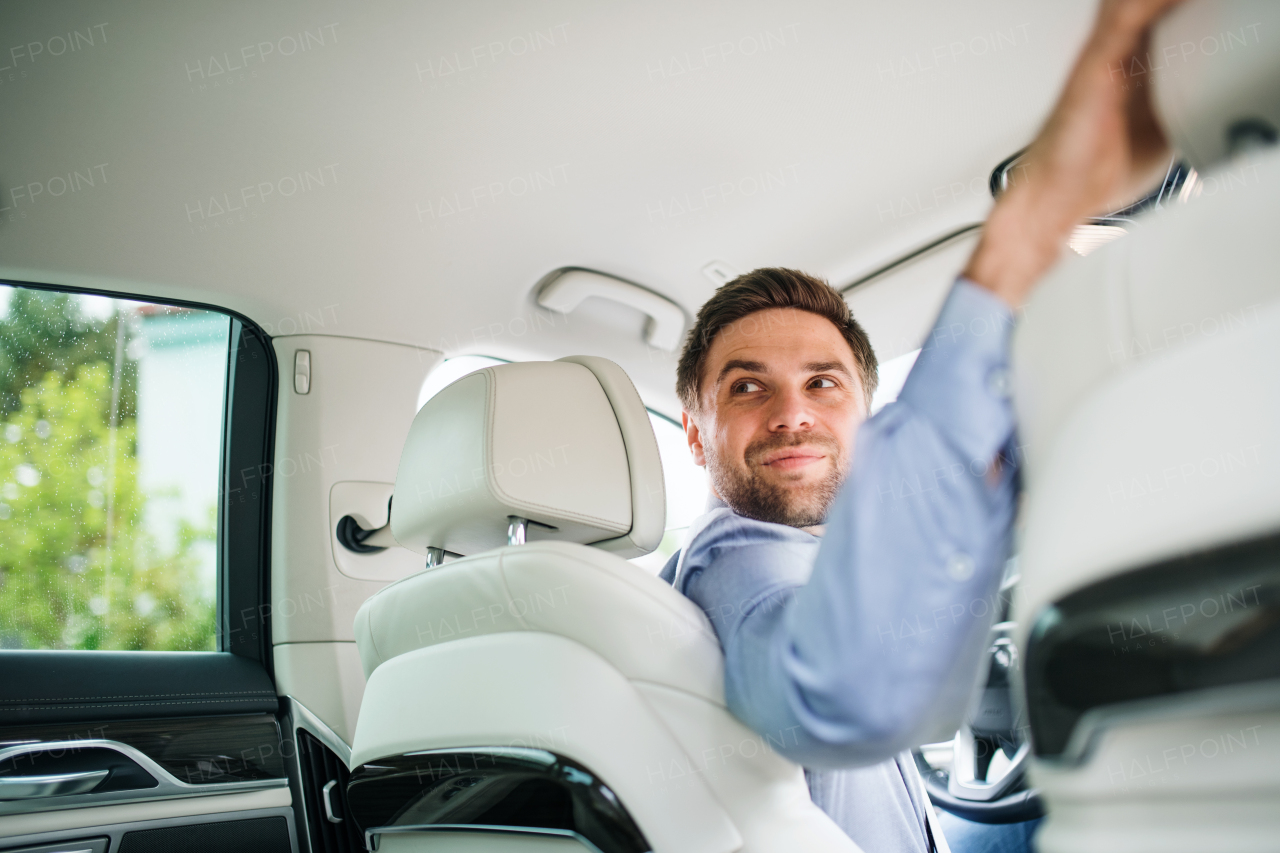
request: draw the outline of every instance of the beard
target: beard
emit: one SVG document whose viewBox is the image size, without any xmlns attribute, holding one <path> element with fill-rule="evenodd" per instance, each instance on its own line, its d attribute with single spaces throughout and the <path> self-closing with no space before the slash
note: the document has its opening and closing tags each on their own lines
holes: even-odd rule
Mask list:
<svg viewBox="0 0 1280 853">
<path fill-rule="evenodd" d="M 708 472 L 716 492 L 733 511 L 748 518 L 800 528 L 822 524 L 844 478 L 844 468 L 840 445 L 829 435 L 814 435 L 775 434 L 751 443 L 744 452 L 744 463 L 735 465 L 708 446 L 704 447 Z M 761 459 L 770 452 L 781 449 L 802 446 L 818 448 L 826 452 L 832 463 L 830 470 L 822 479 L 802 486 L 790 486 L 763 478 Z"/>
</svg>

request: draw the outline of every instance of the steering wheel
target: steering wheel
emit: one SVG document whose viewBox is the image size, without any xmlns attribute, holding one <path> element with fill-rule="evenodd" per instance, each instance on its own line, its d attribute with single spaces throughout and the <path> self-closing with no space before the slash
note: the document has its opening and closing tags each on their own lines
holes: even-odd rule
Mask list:
<svg viewBox="0 0 1280 853">
<path fill-rule="evenodd" d="M 913 752 L 933 805 L 968 820 L 989 824 L 1022 822 L 1042 816 L 1044 812 L 1038 792 L 1028 787 L 1025 775 L 1025 765 L 1030 753 L 1030 743 L 1024 735 L 1026 728 L 1011 700 L 1012 673 L 1017 669 L 1017 653 L 1011 637 L 1015 622 L 1003 621 L 993 626 L 988 658 L 989 667 L 986 682 L 965 723 L 952 742 L 926 745 Z"/>
</svg>

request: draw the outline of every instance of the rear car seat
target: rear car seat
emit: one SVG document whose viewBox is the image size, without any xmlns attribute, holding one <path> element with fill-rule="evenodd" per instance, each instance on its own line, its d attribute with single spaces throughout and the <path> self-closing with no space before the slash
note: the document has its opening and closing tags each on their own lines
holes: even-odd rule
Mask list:
<svg viewBox="0 0 1280 853">
<path fill-rule="evenodd" d="M 398 474 L 390 524 L 398 543 L 429 557 L 430 568 L 387 587 L 365 603 L 356 617 L 356 638 L 368 681 L 354 738 L 349 796 L 353 815 L 379 849 L 586 849 L 584 841 L 607 853 L 658 851 L 854 851 L 858 848 L 810 801 L 802 770 L 773 751 L 787 734 L 761 737 L 735 720 L 724 707 L 722 654 L 705 614 L 669 586 L 625 561 L 655 548 L 663 533 L 665 507 L 660 459 L 645 407 L 622 369 L 603 358 L 576 358 L 490 367 L 460 379 L 426 404 L 413 422 Z"/>
</svg>

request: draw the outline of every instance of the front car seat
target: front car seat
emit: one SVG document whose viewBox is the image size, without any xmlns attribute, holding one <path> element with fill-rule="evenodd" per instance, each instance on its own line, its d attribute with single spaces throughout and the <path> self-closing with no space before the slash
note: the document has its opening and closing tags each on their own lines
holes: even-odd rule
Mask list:
<svg viewBox="0 0 1280 853">
<path fill-rule="evenodd" d="M 1159 118 L 1175 149 L 1197 169 L 1201 197 L 1138 223 L 1134 233 L 1088 257 L 1062 265 L 1036 292 L 1014 341 L 1015 382 L 1027 487 L 1017 637 L 1034 752 L 1029 770 L 1049 813 L 1036 842 L 1040 851 L 1262 851 L 1280 845 L 1280 534 L 1280 152 L 1274 147 L 1280 122 L 1280 3 L 1200 0 L 1178 8 L 1153 33 L 1150 57 L 1163 57 L 1163 69 L 1128 80 L 1130 85 L 1154 85 Z"/>
<path fill-rule="evenodd" d="M 372 850 L 598 850 L 604 853 L 858 850 L 810 799 L 801 768 L 775 753 L 788 734 L 756 735 L 724 708 L 722 654 L 707 617 L 685 597 L 624 560 L 653 550 L 663 535 L 665 505 L 660 460 L 646 409 L 623 370 L 604 358 L 574 357 L 558 361 L 499 365 L 463 377 L 432 398 L 415 417 L 400 463 L 390 518 L 398 543 L 427 557 L 428 569 L 386 587 L 363 605 L 356 618 L 357 644 L 368 679 L 351 754 L 350 807 Z"/>
</svg>

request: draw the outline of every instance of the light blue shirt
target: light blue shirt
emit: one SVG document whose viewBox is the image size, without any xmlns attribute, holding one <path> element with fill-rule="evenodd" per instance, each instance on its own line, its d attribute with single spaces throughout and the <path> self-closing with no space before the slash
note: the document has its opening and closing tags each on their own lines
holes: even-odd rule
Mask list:
<svg viewBox="0 0 1280 853">
<path fill-rule="evenodd" d="M 950 736 L 967 703 L 985 647 L 1007 555 L 1018 487 L 1012 406 L 1008 396 L 1008 348 L 1014 317 L 1004 301 L 964 279 L 956 282 L 900 396 L 860 428 L 849 476 L 832 506 L 823 538 L 796 528 L 743 518 L 722 505 L 697 519 L 674 572 L 673 584 L 707 612 L 726 655 L 726 698 L 731 712 L 759 733 L 789 733 L 780 752 L 806 767 L 813 799 L 869 853 L 927 849 L 923 788 L 906 749 Z"/>
</svg>

